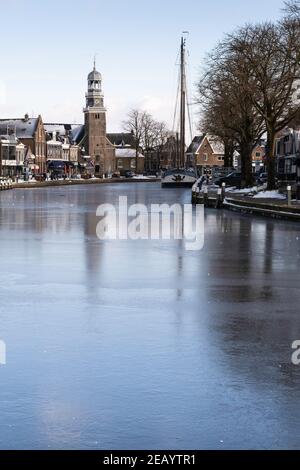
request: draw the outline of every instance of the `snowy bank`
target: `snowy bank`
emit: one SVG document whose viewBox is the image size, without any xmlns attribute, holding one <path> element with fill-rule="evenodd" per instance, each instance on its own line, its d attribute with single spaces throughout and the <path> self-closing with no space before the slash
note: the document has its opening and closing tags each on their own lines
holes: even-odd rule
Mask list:
<svg viewBox="0 0 300 470">
<path fill-rule="evenodd" d="M 286 198 L 286 196 L 274 190 L 275 191 L 264 191 L 260 192 L 254 196 L 253 195 L 253 199 L 270 199 L 285 200 Z"/>
</svg>

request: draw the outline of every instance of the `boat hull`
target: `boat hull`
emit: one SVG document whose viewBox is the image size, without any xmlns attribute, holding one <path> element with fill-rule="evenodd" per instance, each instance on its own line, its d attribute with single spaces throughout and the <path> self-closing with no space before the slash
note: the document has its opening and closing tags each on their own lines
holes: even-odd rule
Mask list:
<svg viewBox="0 0 300 470">
<path fill-rule="evenodd" d="M 170 170 L 165 173 L 162 177 L 161 182 L 162 187 L 192 187 L 197 180 L 196 174 L 192 171 L 191 170 L 187 170 L 181 169 L 183 170 Z"/>
<path fill-rule="evenodd" d="M 171 187 L 169 188 L 176 187 L 189 188 L 193 186 L 195 182 L 196 181 L 188 182 L 163 182 L 163 180 L 161 184 L 162 188 Z"/>
</svg>

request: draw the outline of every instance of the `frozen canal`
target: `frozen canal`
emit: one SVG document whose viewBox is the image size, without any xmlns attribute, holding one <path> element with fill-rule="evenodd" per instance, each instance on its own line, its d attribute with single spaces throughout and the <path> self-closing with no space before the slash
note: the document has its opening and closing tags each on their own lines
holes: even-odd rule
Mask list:
<svg viewBox="0 0 300 470">
<path fill-rule="evenodd" d="M 0 367 L 0 449 L 133 449 L 146 448 L 193 449 L 227 449 L 300 448 L 300 368 L 291 364 L 291 343 L 300 338 L 300 225 L 211 210 L 205 212 L 205 248 L 198 252 L 186 252 L 179 241 L 99 241 L 95 234 L 97 204 L 116 202 L 119 195 L 128 195 L 130 203 L 190 202 L 190 190 L 161 189 L 158 183 L 115 184 L 9 191 L 0 193 L 0 233 L 1 255 L 0 288 L 0 338 L 7 344 L 7 364 Z"/>
</svg>

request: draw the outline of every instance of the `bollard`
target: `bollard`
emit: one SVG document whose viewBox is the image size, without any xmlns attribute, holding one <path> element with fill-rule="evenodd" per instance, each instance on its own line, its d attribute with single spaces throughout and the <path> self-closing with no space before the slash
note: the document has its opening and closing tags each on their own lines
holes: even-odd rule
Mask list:
<svg viewBox="0 0 300 470">
<path fill-rule="evenodd" d="M 288 202 L 288 206 L 291 206 L 292 202 L 292 188 L 289 184 L 289 186 L 287 186 L 287 190 Z"/>
<path fill-rule="evenodd" d="M 225 199 L 226 191 L 226 183 L 224 182 L 222 183 L 221 198 L 222 198 L 221 202 L 223 203 L 224 199 Z"/>
<path fill-rule="evenodd" d="M 299 200 L 300 200 L 300 184 L 298 181 L 296 191 L 296 199 Z"/>
<path fill-rule="evenodd" d="M 206 186 L 204 189 L 204 206 L 207 207 L 208 205 L 208 189 Z"/>
<path fill-rule="evenodd" d="M 200 191 L 200 189 L 198 186 L 195 191 L 195 195 L 194 198 L 196 205 L 199 201 Z"/>
<path fill-rule="evenodd" d="M 222 204 L 223 200 L 222 197 L 223 199 L 223 186 L 222 188 L 218 188 L 217 192 L 217 196 L 215 206 L 216 209 L 220 208 Z"/>
</svg>

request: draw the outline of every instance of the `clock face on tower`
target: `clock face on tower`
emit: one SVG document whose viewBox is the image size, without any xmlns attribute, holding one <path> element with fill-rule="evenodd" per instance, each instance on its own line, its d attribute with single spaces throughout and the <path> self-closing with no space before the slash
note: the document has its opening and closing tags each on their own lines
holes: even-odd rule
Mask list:
<svg viewBox="0 0 300 470">
<path fill-rule="evenodd" d="M 96 105 L 98 105 L 100 101 L 98 100 L 100 99 L 96 99 L 95 102 Z"/>
</svg>

